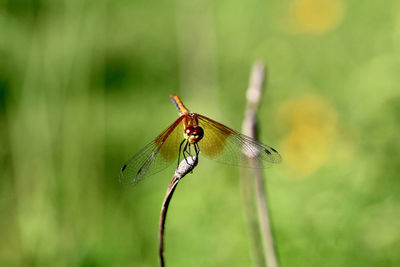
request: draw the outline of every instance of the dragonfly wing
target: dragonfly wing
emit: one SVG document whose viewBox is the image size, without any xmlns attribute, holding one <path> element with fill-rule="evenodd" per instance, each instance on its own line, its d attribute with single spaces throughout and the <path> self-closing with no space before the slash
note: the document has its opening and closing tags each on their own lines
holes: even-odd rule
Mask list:
<svg viewBox="0 0 400 267">
<path fill-rule="evenodd" d="M 260 160 L 261 167 L 266 167 L 274 163 L 281 163 L 281 156 L 275 149 L 260 142 L 252 138 L 242 134 L 224 125 L 197 113 L 199 124 L 204 130 L 204 137 L 200 140 L 199 145 L 201 153 L 214 160 L 219 162 L 231 165 L 237 165 L 247 167 L 251 167 L 251 164 L 248 159 L 254 158 Z"/>
<path fill-rule="evenodd" d="M 179 151 L 179 145 L 183 138 L 183 129 L 182 120 L 184 116 L 181 116 L 170 126 L 154 140 L 147 145 L 124 164 L 121 170 L 119 178 L 122 184 L 136 184 L 146 177 L 154 174 L 166 168 L 177 158 Z"/>
</svg>

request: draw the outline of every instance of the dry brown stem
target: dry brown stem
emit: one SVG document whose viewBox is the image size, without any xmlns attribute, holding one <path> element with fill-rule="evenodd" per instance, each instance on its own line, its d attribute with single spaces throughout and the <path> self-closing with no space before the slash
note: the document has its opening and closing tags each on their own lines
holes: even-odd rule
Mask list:
<svg viewBox="0 0 400 267">
<path fill-rule="evenodd" d="M 258 214 L 258 222 L 261 234 L 261 239 L 263 246 L 263 254 L 268 267 L 278 267 L 278 259 L 275 251 L 275 247 L 268 209 L 266 193 L 264 186 L 263 178 L 258 159 L 249 159 L 253 167 L 254 167 L 253 172 L 256 196 L 256 202 Z M 264 65 L 261 63 L 255 63 L 252 70 L 249 86 L 246 96 L 247 100 L 247 104 L 244 121 L 243 122 L 243 133 L 257 140 L 257 120 L 256 116 L 260 100 L 262 95 L 262 91 L 264 80 Z M 251 233 L 252 233 L 253 243 L 257 243 L 254 229 L 250 229 Z M 256 262 L 261 262 L 258 258 Z M 253 220 L 249 219 L 250 223 Z M 258 256 L 257 252 L 254 253 Z M 247 214 L 251 214 L 248 211 Z"/>
<path fill-rule="evenodd" d="M 165 226 L 167 211 L 174 192 L 180 180 L 181 179 L 195 168 L 198 162 L 198 157 L 188 157 L 181 162 L 176 170 L 172 179 L 167 189 L 161 209 L 159 228 L 159 234 L 158 253 L 160 266 L 163 267 L 165 266 L 164 253 L 164 240 Z"/>
</svg>

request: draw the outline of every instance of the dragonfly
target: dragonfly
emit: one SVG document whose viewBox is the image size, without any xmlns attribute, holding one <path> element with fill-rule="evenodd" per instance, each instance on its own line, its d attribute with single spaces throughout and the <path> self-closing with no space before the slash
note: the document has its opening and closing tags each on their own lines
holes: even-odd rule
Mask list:
<svg viewBox="0 0 400 267">
<path fill-rule="evenodd" d="M 178 158 L 179 165 L 181 155 L 185 160 L 189 157 L 201 154 L 215 161 L 226 164 L 247 167 L 254 167 L 248 159 L 256 159 L 260 161 L 260 168 L 269 166 L 272 164 L 281 162 L 281 157 L 277 150 L 254 139 L 238 132 L 224 125 L 201 114 L 190 112 L 184 105 L 179 97 L 175 94 L 170 96 L 171 100 L 176 106 L 180 115 L 178 119 L 174 122 L 156 138 L 137 153 L 123 165 L 120 171 L 120 182 L 124 184 L 136 184 L 144 178 L 159 172 L 166 168 Z"/>
</svg>

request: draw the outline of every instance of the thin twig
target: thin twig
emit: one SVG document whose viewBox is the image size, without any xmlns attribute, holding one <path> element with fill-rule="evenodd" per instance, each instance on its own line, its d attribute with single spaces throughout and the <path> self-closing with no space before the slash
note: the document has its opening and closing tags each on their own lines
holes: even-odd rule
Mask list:
<svg viewBox="0 0 400 267">
<path fill-rule="evenodd" d="M 250 159 L 251 163 L 254 168 L 253 171 L 255 183 L 256 199 L 259 224 L 264 251 L 264 257 L 268 267 L 278 267 L 278 260 L 275 248 L 268 209 L 266 194 L 261 170 L 259 161 L 256 159 Z M 247 100 L 247 104 L 245 116 L 243 124 L 243 133 L 251 137 L 257 139 L 257 122 L 256 115 L 262 94 L 262 89 L 264 81 L 264 65 L 261 63 L 255 63 L 252 70 L 249 87 L 246 94 Z"/>
<path fill-rule="evenodd" d="M 241 178 L 241 186 L 243 198 L 243 206 L 245 214 L 245 218 L 248 226 L 250 239 L 250 249 L 255 266 L 260 267 L 265 267 L 264 253 L 263 253 L 261 240 L 260 239 L 257 217 L 256 210 L 253 199 L 254 191 L 253 180 L 254 178 L 249 176 L 249 169 L 242 168 Z"/>
<path fill-rule="evenodd" d="M 180 180 L 181 179 L 195 168 L 198 162 L 198 158 L 193 156 L 185 159 L 181 162 L 175 172 L 166 192 L 163 203 L 161 209 L 159 228 L 159 236 L 158 253 L 160 265 L 161 267 L 165 267 L 164 254 L 164 237 L 166 217 L 168 208 L 174 192 Z"/>
</svg>

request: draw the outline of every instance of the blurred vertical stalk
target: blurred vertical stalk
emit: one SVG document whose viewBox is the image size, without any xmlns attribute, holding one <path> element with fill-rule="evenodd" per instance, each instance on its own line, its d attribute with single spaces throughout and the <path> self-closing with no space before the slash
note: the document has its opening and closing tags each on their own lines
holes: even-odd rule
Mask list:
<svg viewBox="0 0 400 267">
<path fill-rule="evenodd" d="M 260 230 L 263 247 L 263 255 L 268 267 L 278 267 L 278 259 L 276 254 L 273 235 L 271 227 L 270 218 L 268 208 L 266 193 L 259 161 L 256 159 L 249 159 L 253 167 L 253 173 L 255 186 L 257 213 L 258 211 L 258 222 Z M 249 83 L 249 87 L 246 94 L 247 102 L 244 121 L 242 127 L 243 133 L 257 140 L 257 121 L 256 116 L 262 94 L 262 90 L 264 79 L 265 68 L 263 64 L 257 61 L 253 66 Z M 248 218 L 250 230 L 253 240 L 253 244 L 257 244 L 258 236 L 255 227 L 255 223 L 251 223 L 253 218 Z M 251 207 L 246 199 L 246 194 L 245 196 L 245 208 L 250 209 Z M 254 216 L 254 212 L 247 210 L 246 215 Z M 250 178 L 246 180 L 243 176 L 244 184 L 250 182 Z M 256 253 L 255 257 L 260 257 L 260 253 L 254 252 Z M 258 264 L 262 260 L 258 258 L 257 260 Z M 244 190 L 244 193 L 248 192 L 250 190 Z"/>
<path fill-rule="evenodd" d="M 15 210 L 20 265 L 33 265 L 42 266 L 49 262 L 75 261 L 68 256 L 76 244 L 85 246 L 84 242 L 91 243 L 87 235 L 83 236 L 78 233 L 85 232 L 87 226 L 91 232 L 97 225 L 85 219 L 89 217 L 98 220 L 101 210 L 95 201 L 102 198 L 98 185 L 98 178 L 103 174 L 104 158 L 103 148 L 105 132 L 104 94 L 99 90 L 99 95 L 92 93 L 89 89 L 91 85 L 90 76 L 93 56 L 99 46 L 98 38 L 106 38 L 102 31 L 103 27 L 105 4 L 88 5 L 83 1 L 65 1 L 61 4 L 47 2 L 38 14 L 40 23 L 32 25 L 32 30 L 17 42 L 11 38 L 6 39 L 10 44 L 10 50 L 17 56 L 15 61 L 18 80 L 14 85 L 12 93 L 13 102 L 7 112 L 7 118 L 10 140 L 10 165 L 12 170 L 15 201 L 10 209 Z"/>
<path fill-rule="evenodd" d="M 196 103 L 209 103 L 208 107 L 217 107 L 211 111 L 215 114 L 221 111 L 218 109 L 220 102 L 218 75 L 218 61 L 216 34 L 214 3 L 210 1 L 193 0 L 193 1 L 177 0 L 175 3 L 178 47 L 179 55 L 180 81 L 180 87 L 185 95 L 197 99 Z M 194 111 L 197 108 L 193 107 Z"/>
<path fill-rule="evenodd" d="M 250 177 L 249 173 L 249 169 L 242 168 L 242 172 L 241 186 L 243 199 L 244 215 L 247 222 L 250 239 L 250 248 L 251 256 L 254 262 L 255 266 L 260 267 L 265 267 L 265 263 L 264 258 L 261 241 L 258 228 L 257 216 L 256 212 L 256 208 L 252 197 L 254 193 L 253 181 L 253 177 Z"/>
</svg>

